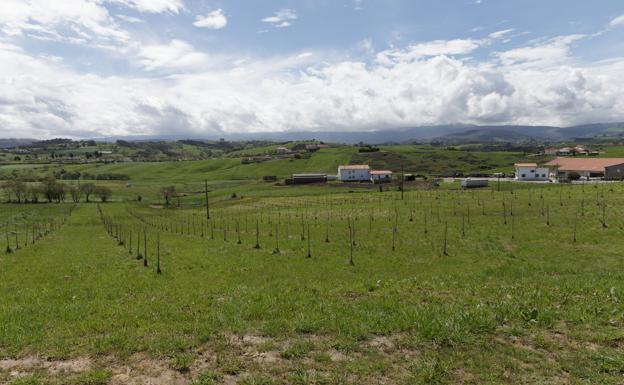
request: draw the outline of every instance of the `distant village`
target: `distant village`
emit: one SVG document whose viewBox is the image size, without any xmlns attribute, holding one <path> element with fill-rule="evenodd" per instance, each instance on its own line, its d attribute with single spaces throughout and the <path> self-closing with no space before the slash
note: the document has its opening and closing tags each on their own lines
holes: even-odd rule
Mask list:
<svg viewBox="0 0 624 385">
<path fill-rule="evenodd" d="M 157 142 L 132 142 L 118 141 L 114 144 L 104 144 L 93 141 L 72 141 L 68 139 L 56 139 L 48 141 L 36 142 L 29 145 L 0 149 L 0 156 L 4 157 L 5 162 L 32 162 L 45 161 L 57 163 L 89 163 L 96 162 L 111 163 L 141 161 L 187 160 L 206 159 L 223 156 L 240 158 L 243 164 L 251 164 L 283 159 L 308 159 L 315 153 L 322 150 L 330 149 L 333 145 L 317 141 L 313 142 L 277 143 L 258 141 L 253 143 L 239 142 L 230 142 L 223 140 L 208 142 L 199 141 Z M 624 158 L 609 158 L 601 157 L 600 151 L 581 145 L 543 148 L 524 158 L 553 159 L 546 162 L 518 162 L 513 165 L 513 172 L 502 173 L 491 171 L 475 174 L 465 179 L 462 174 L 441 177 L 460 178 L 464 187 L 483 187 L 493 180 L 506 180 L 522 182 L 551 183 L 609 180 L 624 180 Z M 393 182 L 412 181 L 416 179 L 416 175 L 396 169 L 389 169 L 385 162 L 376 162 L 383 166 L 379 168 L 371 167 L 365 158 L 350 164 L 339 165 L 334 173 L 320 172 L 314 173 L 294 173 L 284 180 L 285 185 L 319 184 L 331 182 L 366 184 L 385 184 Z M 374 153 L 380 151 L 379 147 L 361 143 L 357 145 L 359 153 Z M 201 153 L 194 155 L 179 155 L 184 146 L 195 146 Z M 277 182 L 277 176 L 268 175 L 261 177 L 268 182 Z M 396 161 L 393 167 L 398 167 Z"/>
</svg>

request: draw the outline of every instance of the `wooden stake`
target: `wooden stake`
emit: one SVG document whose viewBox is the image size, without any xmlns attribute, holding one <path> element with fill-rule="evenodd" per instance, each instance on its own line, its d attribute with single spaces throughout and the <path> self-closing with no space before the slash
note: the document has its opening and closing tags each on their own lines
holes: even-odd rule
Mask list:
<svg viewBox="0 0 624 385">
<path fill-rule="evenodd" d="M 259 236 L 259 223 L 257 218 L 256 223 L 256 245 L 253 247 L 256 249 L 260 249 Z"/>
<path fill-rule="evenodd" d="M 443 255 L 448 256 L 447 245 L 448 227 L 448 222 L 445 221 L 444 236 L 444 240 Z"/>
<path fill-rule="evenodd" d="M 157 233 L 157 274 L 161 274 L 162 273 L 160 265 L 160 233 Z"/>
<path fill-rule="evenodd" d="M 144 248 L 144 255 L 143 262 L 144 267 L 146 267 L 148 266 L 148 262 L 147 245 L 147 240 L 146 231 L 144 228 L 143 232 Z"/>
<path fill-rule="evenodd" d="M 307 242 L 308 249 L 307 258 L 311 258 L 312 257 L 311 252 L 311 246 L 310 229 L 310 224 L 308 224 L 307 229 L 307 238 L 308 244 Z"/>
<path fill-rule="evenodd" d="M 351 224 L 351 220 L 349 218 L 349 237 L 350 253 L 349 264 L 354 267 L 353 252 L 354 238 Z"/>
</svg>

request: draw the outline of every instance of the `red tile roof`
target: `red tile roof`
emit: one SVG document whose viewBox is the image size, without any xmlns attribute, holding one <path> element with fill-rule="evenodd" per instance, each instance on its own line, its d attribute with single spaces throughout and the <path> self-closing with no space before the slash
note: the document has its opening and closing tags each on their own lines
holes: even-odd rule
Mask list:
<svg viewBox="0 0 624 385">
<path fill-rule="evenodd" d="M 575 171 L 598 172 L 604 172 L 607 167 L 624 164 L 624 158 L 572 158 L 568 157 L 564 158 L 560 157 L 548 163 L 545 165 L 556 167 L 561 171 Z"/>
<path fill-rule="evenodd" d="M 535 163 L 517 163 L 513 166 L 518 167 L 537 167 L 537 164 Z"/>
<path fill-rule="evenodd" d="M 393 172 L 388 170 L 374 170 L 369 172 L 373 175 L 378 175 L 393 174 Z"/>
</svg>

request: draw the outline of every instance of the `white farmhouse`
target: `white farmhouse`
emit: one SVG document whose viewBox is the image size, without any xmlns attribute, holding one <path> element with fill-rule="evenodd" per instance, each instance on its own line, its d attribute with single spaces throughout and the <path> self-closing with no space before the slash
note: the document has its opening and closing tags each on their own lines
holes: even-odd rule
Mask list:
<svg viewBox="0 0 624 385">
<path fill-rule="evenodd" d="M 364 181 L 371 181 L 370 167 L 367 165 L 343 165 L 338 167 L 338 177 L 340 181 L 347 182 L 351 181 L 355 182 Z"/>
<path fill-rule="evenodd" d="M 550 171 L 548 167 L 540 167 L 535 163 L 516 163 L 514 166 L 516 171 L 515 172 L 515 179 L 519 181 L 548 181 Z"/>
</svg>

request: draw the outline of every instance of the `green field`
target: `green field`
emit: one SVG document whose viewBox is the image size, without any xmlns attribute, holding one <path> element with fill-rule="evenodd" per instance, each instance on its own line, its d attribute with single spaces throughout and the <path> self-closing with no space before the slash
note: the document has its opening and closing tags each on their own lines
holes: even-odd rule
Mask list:
<svg viewBox="0 0 624 385">
<path fill-rule="evenodd" d="M 450 183 L 438 189 L 425 189 L 422 184 L 406 185 L 406 192 L 361 189 L 351 192 L 341 187 L 282 187 L 255 181 L 253 175 L 288 174 L 298 167 L 278 169 L 268 162 L 247 168 L 232 160 L 110 165 L 98 167 L 132 175 L 132 186 L 108 181 L 117 190 L 114 203 L 96 204 L 73 204 L 0 205 L 1 241 L 9 234 L 9 247 L 13 249 L 15 232 L 21 241 L 30 233 L 30 242 L 0 259 L 0 384 L 124 384 L 128 383 L 217 384 L 525 384 L 619 384 L 624 374 L 624 313 L 623 198 L 624 186 L 616 184 L 582 186 L 507 184 L 503 187 L 463 192 Z M 174 183 L 190 190 L 172 208 L 162 208 L 157 187 Z M 306 170 L 332 169 L 344 154 L 330 152 L 304 161 Z M 206 216 L 201 180 L 203 175 L 210 175 L 210 220 Z M 140 203 L 131 199 L 138 192 L 146 195 Z M 162 273 L 156 273 L 158 254 Z"/>
</svg>

